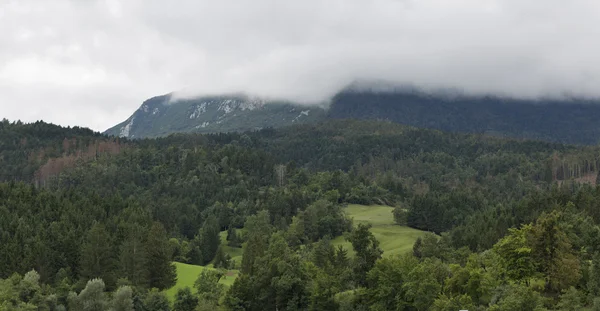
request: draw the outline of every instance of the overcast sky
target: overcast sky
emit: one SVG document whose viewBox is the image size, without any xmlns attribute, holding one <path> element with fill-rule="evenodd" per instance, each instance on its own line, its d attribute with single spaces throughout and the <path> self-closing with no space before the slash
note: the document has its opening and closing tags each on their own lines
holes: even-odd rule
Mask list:
<svg viewBox="0 0 600 311">
<path fill-rule="evenodd" d="M 28 121 L 43 120 L 64 125 L 79 125 L 102 131 L 126 119 L 147 98 L 176 90 L 185 90 L 184 95 L 241 91 L 263 96 L 272 96 L 305 101 L 323 100 L 355 79 L 378 79 L 427 87 L 455 87 L 471 92 L 491 92 L 521 97 L 568 93 L 589 96 L 600 96 L 600 1 L 596 0 L 288 0 L 173 0 L 0 0 L 0 118 Z"/>
</svg>

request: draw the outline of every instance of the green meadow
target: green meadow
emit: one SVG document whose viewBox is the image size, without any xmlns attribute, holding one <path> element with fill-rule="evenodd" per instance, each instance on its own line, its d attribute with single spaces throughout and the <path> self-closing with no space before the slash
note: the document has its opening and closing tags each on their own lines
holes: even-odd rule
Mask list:
<svg viewBox="0 0 600 311">
<path fill-rule="evenodd" d="M 210 266 L 201 266 L 175 262 L 174 263 L 177 269 L 177 281 L 176 285 L 166 291 L 167 296 L 172 300 L 173 300 L 178 289 L 188 287 L 190 287 L 195 293 L 194 284 L 199 274 L 205 269 L 215 269 Z M 239 272 L 236 270 L 229 270 L 226 274 L 219 282 L 227 287 L 232 285 Z"/>
<path fill-rule="evenodd" d="M 404 226 L 396 225 L 393 220 L 392 207 L 377 205 L 372 206 L 356 205 L 350 205 L 344 209 L 348 216 L 354 220 L 355 226 L 359 223 L 370 223 L 372 226 L 371 231 L 380 243 L 380 246 L 384 252 L 384 256 L 399 254 L 412 250 L 413 245 L 417 238 L 424 235 L 424 231 L 419 230 Z M 341 245 L 348 250 L 350 254 L 353 254 L 351 243 L 346 240 L 344 236 L 339 236 L 332 241 L 335 246 Z"/>
</svg>

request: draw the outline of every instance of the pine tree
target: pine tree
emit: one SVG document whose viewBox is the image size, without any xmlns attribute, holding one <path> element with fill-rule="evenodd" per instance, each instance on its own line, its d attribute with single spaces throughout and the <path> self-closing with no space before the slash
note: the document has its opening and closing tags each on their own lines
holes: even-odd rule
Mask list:
<svg viewBox="0 0 600 311">
<path fill-rule="evenodd" d="M 156 222 L 151 226 L 145 246 L 146 258 L 145 263 L 147 267 L 151 267 L 148 274 L 148 286 L 151 288 L 165 289 L 175 285 L 177 277 L 176 274 L 176 267 L 171 263 L 172 258 L 170 258 L 171 252 L 170 246 L 166 234 L 165 230 L 162 224 Z"/>
<path fill-rule="evenodd" d="M 220 229 L 219 225 L 218 220 L 215 215 L 210 215 L 205 221 L 202 227 L 199 231 L 199 233 L 194 242 L 200 253 L 199 259 L 200 261 L 195 263 L 203 265 L 207 264 L 213 260 L 219 247 L 221 242 L 220 237 Z"/>
<path fill-rule="evenodd" d="M 569 238 L 560 224 L 562 213 L 555 210 L 549 213 L 544 213 L 537 219 L 535 224 L 532 229 L 533 241 L 533 254 L 537 264 L 538 269 L 545 274 L 546 282 L 546 290 L 551 291 L 560 292 L 567 289 L 578 282 L 581 276 L 579 260 L 574 252 Z"/>
<path fill-rule="evenodd" d="M 600 253 L 595 253 L 592 259 L 589 275 L 589 278 L 587 286 L 588 288 L 588 293 L 593 297 L 600 297 Z"/>
<path fill-rule="evenodd" d="M 95 278 L 101 278 L 105 283 L 109 289 L 113 287 L 116 281 L 114 272 L 116 267 L 116 261 L 114 257 L 114 252 L 112 246 L 112 242 L 110 237 L 104 226 L 100 224 L 96 224 L 89 230 L 84 243 L 82 246 L 80 261 L 80 276 L 85 280 L 89 280 Z"/>
<path fill-rule="evenodd" d="M 231 258 L 228 254 L 224 252 L 222 245 L 220 245 L 217 250 L 213 263 L 214 268 L 222 268 L 229 269 L 231 265 Z"/>
<path fill-rule="evenodd" d="M 243 246 L 242 268 L 241 266 L 242 273 L 252 274 L 255 261 L 262 256 L 268 247 L 268 242 L 271 234 L 272 228 L 269 215 L 267 211 L 261 211 L 256 215 L 248 217 L 244 227 L 247 229 L 247 243 Z"/>
<path fill-rule="evenodd" d="M 119 258 L 120 266 L 120 276 L 126 277 L 133 285 L 141 287 L 146 287 L 148 282 L 149 268 L 146 264 L 146 258 L 147 256 L 145 246 L 142 239 L 142 229 L 138 227 L 134 227 L 130 231 L 120 248 L 120 254 Z"/>
</svg>

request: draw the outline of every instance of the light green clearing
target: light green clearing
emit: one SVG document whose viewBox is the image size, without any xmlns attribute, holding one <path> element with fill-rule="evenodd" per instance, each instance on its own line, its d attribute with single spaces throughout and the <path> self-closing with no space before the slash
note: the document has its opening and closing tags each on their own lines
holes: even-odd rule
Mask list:
<svg viewBox="0 0 600 311">
<path fill-rule="evenodd" d="M 176 285 L 166 291 L 167 296 L 172 300 L 174 300 L 175 295 L 180 288 L 190 287 L 193 293 L 197 291 L 194 288 L 194 284 L 196 280 L 200 274 L 204 269 L 213 269 L 212 265 L 206 266 L 201 266 L 182 263 L 174 262 L 177 270 L 177 281 Z M 237 277 L 239 271 L 235 270 L 229 270 L 226 275 L 219 282 L 227 287 L 231 286 Z"/>
<path fill-rule="evenodd" d="M 180 288 L 190 287 L 195 293 L 194 284 L 203 269 L 214 269 L 212 264 L 205 266 L 194 265 L 176 262 L 174 262 L 177 270 L 177 281 L 176 285 L 166 291 L 167 296 L 172 300 L 174 299 L 175 295 Z M 236 248 L 227 246 L 228 243 L 226 239 L 227 235 L 227 231 L 222 231 L 220 235 L 224 252 L 230 255 L 235 262 L 235 267 L 241 266 L 242 255 L 243 251 L 242 248 Z M 219 281 L 226 286 L 231 286 L 239 274 L 239 270 L 229 270 L 225 276 Z"/>
<path fill-rule="evenodd" d="M 384 256 L 401 254 L 412 250 L 413 245 L 417 238 L 423 236 L 426 232 L 419 230 L 404 226 L 395 225 L 392 212 L 393 208 L 388 206 L 372 205 L 374 206 L 354 205 L 350 205 L 344 209 L 348 217 L 354 219 L 355 226 L 359 223 L 369 223 L 373 226 L 370 230 L 380 243 L 380 247 L 384 252 Z M 339 236 L 331 242 L 336 246 L 341 245 L 348 250 L 349 254 L 353 255 L 351 243 L 346 240 L 344 236 Z"/>
</svg>

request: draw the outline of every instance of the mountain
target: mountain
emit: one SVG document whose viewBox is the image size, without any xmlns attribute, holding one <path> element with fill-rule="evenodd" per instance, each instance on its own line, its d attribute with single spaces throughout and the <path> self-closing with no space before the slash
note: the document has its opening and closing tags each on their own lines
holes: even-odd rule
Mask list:
<svg viewBox="0 0 600 311">
<path fill-rule="evenodd" d="M 600 101 L 576 98 L 560 99 L 540 99 L 532 100 L 505 98 L 494 96 L 469 96 L 456 93 L 428 93 L 413 89 L 405 89 L 398 91 L 346 90 L 337 94 L 332 100 L 326 117 L 337 119 L 378 119 L 425 128 L 429 128 L 456 132 L 479 133 L 498 136 L 533 139 L 555 142 L 578 144 L 596 144 L 600 142 Z"/>
<path fill-rule="evenodd" d="M 429 128 L 455 132 L 474 133 L 575 144 L 596 144 L 600 142 L 600 101 L 576 98 L 554 99 L 518 99 L 493 96 L 470 96 L 451 90 L 427 92 L 415 88 L 382 86 L 364 88 L 352 86 L 340 91 L 331 99 L 327 111 L 323 107 L 302 105 L 281 101 L 270 101 L 239 95 L 215 96 L 176 100 L 170 95 L 158 96 L 145 101 L 129 119 L 105 132 L 110 135 L 132 138 L 157 137 L 177 132 L 196 132 L 200 133 L 242 131 L 270 127 L 276 128 L 298 123 L 311 123 L 329 119 L 369 119 L 384 120 L 424 128 Z"/>
<path fill-rule="evenodd" d="M 285 101 L 272 101 L 240 95 L 207 96 L 191 99 L 175 99 L 172 94 L 168 94 L 151 98 L 145 101 L 135 113 L 125 121 L 107 130 L 104 134 L 130 138 L 141 138 L 165 136 L 177 132 L 211 133 L 218 132 L 243 131 L 259 129 L 267 127 L 279 127 L 299 123 L 307 123 L 322 120 L 325 116 L 325 109 L 313 105 L 309 107 Z"/>
</svg>

